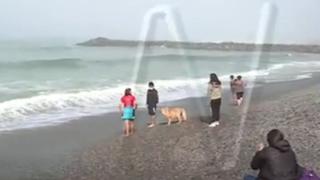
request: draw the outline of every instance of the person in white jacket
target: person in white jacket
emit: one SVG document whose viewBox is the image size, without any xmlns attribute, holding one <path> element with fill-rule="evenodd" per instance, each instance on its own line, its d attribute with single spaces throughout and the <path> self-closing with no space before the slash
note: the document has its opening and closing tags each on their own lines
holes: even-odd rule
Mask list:
<svg viewBox="0 0 320 180">
<path fill-rule="evenodd" d="M 210 127 L 214 127 L 219 125 L 220 123 L 220 110 L 222 95 L 221 81 L 220 81 L 215 73 L 211 73 L 213 74 L 210 74 L 210 80 L 208 84 L 208 86 L 207 93 L 210 100 L 210 103 L 212 115 L 212 120 L 209 126 Z"/>
</svg>

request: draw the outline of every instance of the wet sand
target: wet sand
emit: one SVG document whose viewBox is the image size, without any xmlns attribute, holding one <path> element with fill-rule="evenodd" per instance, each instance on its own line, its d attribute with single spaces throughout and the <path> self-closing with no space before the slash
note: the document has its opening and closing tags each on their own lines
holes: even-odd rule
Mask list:
<svg viewBox="0 0 320 180">
<path fill-rule="evenodd" d="M 152 179 L 241 179 L 244 172 L 250 172 L 248 165 L 255 149 L 255 145 L 263 139 L 266 132 L 272 128 L 277 127 L 284 131 L 296 152 L 301 164 L 313 167 L 320 171 L 319 145 L 320 133 L 320 119 L 319 115 L 320 103 L 319 80 L 318 75 L 312 79 L 263 85 L 254 90 L 249 112 L 245 122 L 244 131 L 241 140 L 240 152 L 235 166 L 232 168 L 232 162 L 242 114 L 240 108 L 230 105 L 228 92 L 224 92 L 221 120 L 221 125 L 216 128 L 208 128 L 207 123 L 210 112 L 207 98 L 190 98 L 161 105 L 178 105 L 187 108 L 189 121 L 180 125 L 175 124 L 169 127 L 163 124 L 164 120 L 160 114 L 158 118 L 160 125 L 151 129 L 146 128 L 147 116 L 144 109 L 137 112 L 138 131 L 134 136 L 127 138 L 121 137 L 121 129 L 122 125 L 118 113 L 112 113 L 91 117 L 87 117 L 57 126 L 25 130 L 14 131 L 8 134 L 0 134 L 1 149 L 0 154 L 0 179 Z"/>
</svg>

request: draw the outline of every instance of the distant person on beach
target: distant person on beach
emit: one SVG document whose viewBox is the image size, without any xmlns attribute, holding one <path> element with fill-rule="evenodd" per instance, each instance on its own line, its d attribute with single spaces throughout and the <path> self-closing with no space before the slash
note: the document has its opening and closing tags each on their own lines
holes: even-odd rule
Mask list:
<svg viewBox="0 0 320 180">
<path fill-rule="evenodd" d="M 232 97 L 232 104 L 236 104 L 236 83 L 234 77 L 234 75 L 231 75 L 230 78 L 230 89 Z"/>
<path fill-rule="evenodd" d="M 242 104 L 243 100 L 244 92 L 246 84 L 245 83 L 242 79 L 242 76 L 239 75 L 235 81 L 235 85 L 236 99 L 237 101 L 236 102 L 239 107 Z"/>
<path fill-rule="evenodd" d="M 220 115 L 220 110 L 222 94 L 221 81 L 220 81 L 215 73 L 211 73 L 213 74 L 210 74 L 210 80 L 208 84 L 208 86 L 207 93 L 210 100 L 210 103 L 212 115 L 212 121 L 209 126 L 210 127 L 214 127 L 219 125 Z"/>
<path fill-rule="evenodd" d="M 150 117 L 150 125 L 147 127 L 154 127 L 156 124 L 156 110 L 158 102 L 159 102 L 158 91 L 155 89 L 154 84 L 153 82 L 149 82 L 148 85 L 149 88 L 147 92 L 146 102 L 148 110 L 148 113 Z"/>
<path fill-rule="evenodd" d="M 135 96 L 132 95 L 130 88 L 125 89 L 125 90 L 124 96 L 121 98 L 121 102 L 119 106 L 120 111 L 122 114 L 122 119 L 124 122 L 124 135 L 127 136 L 132 135 L 134 132 L 134 127 L 135 111 L 137 107 L 136 99 Z"/>
<path fill-rule="evenodd" d="M 255 155 L 252 160 L 251 165 L 252 169 L 259 170 L 259 174 L 256 180 L 299 180 L 303 174 L 303 168 L 298 165 L 297 161 L 296 156 L 289 143 L 284 137 L 283 133 L 277 129 L 272 129 L 267 135 L 267 139 L 269 146 L 265 148 L 263 144 L 259 144 L 257 147 L 257 151 Z M 244 179 L 250 179 L 249 177 Z"/>
</svg>

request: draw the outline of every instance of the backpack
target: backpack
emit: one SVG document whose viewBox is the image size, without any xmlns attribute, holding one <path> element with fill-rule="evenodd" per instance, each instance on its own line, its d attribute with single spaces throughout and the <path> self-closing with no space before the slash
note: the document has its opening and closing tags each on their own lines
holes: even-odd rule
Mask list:
<svg viewBox="0 0 320 180">
<path fill-rule="evenodd" d="M 300 180 L 320 180 L 320 177 L 318 176 L 317 175 L 313 170 L 305 170 L 303 174 L 303 175 Z"/>
</svg>

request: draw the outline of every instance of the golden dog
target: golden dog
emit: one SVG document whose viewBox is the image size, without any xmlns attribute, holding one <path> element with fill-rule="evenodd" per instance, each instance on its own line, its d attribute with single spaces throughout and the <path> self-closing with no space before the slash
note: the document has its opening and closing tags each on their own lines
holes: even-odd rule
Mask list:
<svg viewBox="0 0 320 180">
<path fill-rule="evenodd" d="M 187 119 L 186 110 L 184 108 L 178 107 L 165 107 L 160 109 L 161 113 L 166 117 L 168 121 L 168 125 L 171 125 L 171 122 L 175 122 L 178 121 L 179 123 L 179 125 L 182 121 L 186 121 Z"/>
</svg>

